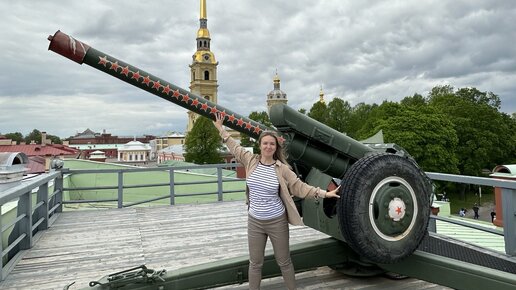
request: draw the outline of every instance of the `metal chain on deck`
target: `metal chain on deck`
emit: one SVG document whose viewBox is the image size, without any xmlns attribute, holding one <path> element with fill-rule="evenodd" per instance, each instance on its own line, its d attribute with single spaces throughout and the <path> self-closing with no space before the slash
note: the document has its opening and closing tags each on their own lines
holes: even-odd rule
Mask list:
<svg viewBox="0 0 516 290">
<path fill-rule="evenodd" d="M 158 282 L 158 281 L 165 282 L 165 281 L 161 276 L 165 274 L 166 270 L 164 269 L 157 271 L 148 268 L 144 265 L 136 267 L 102 277 L 99 281 L 91 281 L 89 284 L 90 288 L 98 285 L 103 286 L 107 286 L 111 289 L 119 288 L 129 284 L 152 284 Z"/>
</svg>

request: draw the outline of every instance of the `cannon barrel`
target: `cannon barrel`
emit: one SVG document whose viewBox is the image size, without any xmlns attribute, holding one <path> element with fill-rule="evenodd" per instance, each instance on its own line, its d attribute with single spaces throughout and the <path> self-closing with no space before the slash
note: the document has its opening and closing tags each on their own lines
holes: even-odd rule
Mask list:
<svg viewBox="0 0 516 290">
<path fill-rule="evenodd" d="M 262 131 L 272 129 L 221 106 L 174 85 L 145 71 L 100 51 L 58 30 L 54 35 L 47 37 L 50 41 L 49 49 L 80 64 L 84 63 L 128 83 L 203 116 L 213 119 L 216 113 L 220 112 L 224 117 L 224 125 L 251 137 L 257 139 Z M 271 110 L 270 119 L 285 140 L 285 146 L 292 162 L 308 164 L 331 176 L 339 178 L 343 176 L 349 165 L 374 150 L 367 146 L 337 131 L 302 114 L 285 105 L 276 105 Z"/>
<path fill-rule="evenodd" d="M 271 129 L 250 119 L 243 116 L 170 83 L 147 72 L 93 48 L 86 44 L 58 30 L 55 34 L 48 37 L 50 41 L 49 49 L 80 64 L 84 63 L 146 91 L 203 116 L 214 119 L 215 114 L 220 112 L 224 117 L 224 125 L 235 130 L 257 139 L 262 131 Z"/>
</svg>

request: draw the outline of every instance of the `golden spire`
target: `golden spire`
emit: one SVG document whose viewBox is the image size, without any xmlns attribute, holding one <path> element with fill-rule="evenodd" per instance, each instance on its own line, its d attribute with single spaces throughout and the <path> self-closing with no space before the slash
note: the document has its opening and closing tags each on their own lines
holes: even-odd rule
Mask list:
<svg viewBox="0 0 516 290">
<path fill-rule="evenodd" d="M 275 83 L 279 83 L 280 81 L 280 79 L 277 72 L 277 70 L 276 68 L 274 79 L 273 77 L 273 82 Z"/>
<path fill-rule="evenodd" d="M 322 84 L 320 88 L 320 92 L 319 94 L 320 98 L 319 102 L 324 103 L 325 103 L 323 90 L 322 89 Z"/>
<path fill-rule="evenodd" d="M 209 31 L 207 27 L 207 11 L 206 0 L 200 0 L 200 26 L 197 32 L 197 36 L 196 40 L 197 44 L 197 52 L 193 55 L 194 61 L 201 62 L 213 63 L 213 64 L 217 63 L 214 54 L 210 50 L 210 42 L 211 40 Z"/>
<path fill-rule="evenodd" d="M 207 19 L 206 1 L 207 0 L 200 0 L 200 19 Z"/>
</svg>

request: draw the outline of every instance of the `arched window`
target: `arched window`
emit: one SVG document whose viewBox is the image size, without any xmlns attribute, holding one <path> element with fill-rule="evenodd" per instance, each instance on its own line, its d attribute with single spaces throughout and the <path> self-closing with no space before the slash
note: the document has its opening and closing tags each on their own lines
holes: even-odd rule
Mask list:
<svg viewBox="0 0 516 290">
<path fill-rule="evenodd" d="M 205 71 L 204 74 L 204 80 L 209 80 L 209 71 Z"/>
<path fill-rule="evenodd" d="M 195 71 L 192 71 L 192 80 L 195 80 Z"/>
</svg>

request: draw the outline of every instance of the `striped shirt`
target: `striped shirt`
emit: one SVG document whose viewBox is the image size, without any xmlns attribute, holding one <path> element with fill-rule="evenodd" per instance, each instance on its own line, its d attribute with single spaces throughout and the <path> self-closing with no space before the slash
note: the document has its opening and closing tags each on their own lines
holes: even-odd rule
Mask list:
<svg viewBox="0 0 516 290">
<path fill-rule="evenodd" d="M 255 169 L 247 179 L 247 185 L 249 189 L 249 202 L 250 200 L 249 214 L 253 217 L 260 220 L 267 220 L 279 217 L 285 212 L 285 208 L 281 199 L 279 196 L 279 182 L 276 173 L 274 164 L 272 165 L 265 165 L 260 162 Z"/>
</svg>

